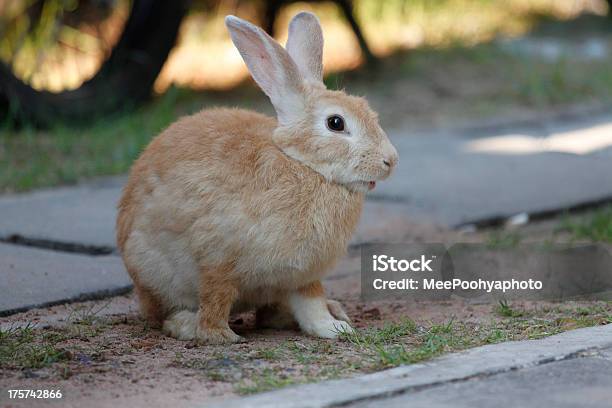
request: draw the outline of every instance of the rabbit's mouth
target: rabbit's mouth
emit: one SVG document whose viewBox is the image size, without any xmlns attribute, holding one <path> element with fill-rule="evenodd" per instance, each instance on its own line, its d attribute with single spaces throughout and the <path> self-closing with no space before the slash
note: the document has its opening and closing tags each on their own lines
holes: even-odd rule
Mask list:
<svg viewBox="0 0 612 408">
<path fill-rule="evenodd" d="M 354 181 L 347 183 L 343 185 L 350 190 L 365 193 L 372 190 L 376 187 L 376 181 L 365 181 L 362 180 L 358 181 Z"/>
<path fill-rule="evenodd" d="M 373 190 L 376 186 L 376 181 L 359 181 L 358 184 L 360 184 L 365 189 L 369 190 L 369 191 Z"/>
</svg>

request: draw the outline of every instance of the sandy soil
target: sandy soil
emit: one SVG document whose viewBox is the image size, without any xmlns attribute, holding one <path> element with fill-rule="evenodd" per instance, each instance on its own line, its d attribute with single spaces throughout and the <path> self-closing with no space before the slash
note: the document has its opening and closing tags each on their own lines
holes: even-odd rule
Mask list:
<svg viewBox="0 0 612 408">
<path fill-rule="evenodd" d="M 239 382 L 252 371 L 261 372 L 262 365 L 291 372 L 300 368 L 297 361 L 271 361 L 263 356 L 266 351 L 288 342 L 305 349 L 330 346 L 332 341 L 307 338 L 297 331 L 257 330 L 254 326 L 254 316 L 250 314 L 234 317 L 231 326 L 235 331 L 246 339 L 245 343 L 228 346 L 201 346 L 168 338 L 158 331 L 149 329 L 139 317 L 134 295 L 115 297 L 109 301 L 89 302 L 77 305 L 55 307 L 48 310 L 37 310 L 2 319 L 2 324 L 30 322 L 38 323 L 43 332 L 69 332 L 79 325 L 67 320 L 70 314 L 93 305 L 104 308 L 96 317 L 97 323 L 79 328 L 85 332 L 58 344 L 71 353 L 71 360 L 42 369 L 21 371 L 5 370 L 0 376 L 0 388 L 5 389 L 13 388 L 28 389 L 61 389 L 65 397 L 60 406 L 93 406 L 100 407 L 131 406 L 135 407 L 188 406 L 198 402 L 235 395 L 234 383 Z M 451 315 L 463 320 L 490 319 L 491 305 L 467 305 L 463 302 L 395 304 L 386 303 L 364 304 L 355 299 L 344 298 L 343 302 L 356 327 L 380 326 L 386 321 L 410 317 L 421 323 L 446 322 Z M 348 346 L 334 351 L 334 358 L 358 358 L 358 354 Z M 4 394 L 0 401 L 9 406 L 28 406 L 30 402 L 16 403 L 7 401 Z M 360 371 L 349 371 L 345 373 L 352 376 Z M 220 372 L 216 376 L 210 374 L 215 370 Z M 329 363 L 322 362 L 321 369 Z"/>
</svg>

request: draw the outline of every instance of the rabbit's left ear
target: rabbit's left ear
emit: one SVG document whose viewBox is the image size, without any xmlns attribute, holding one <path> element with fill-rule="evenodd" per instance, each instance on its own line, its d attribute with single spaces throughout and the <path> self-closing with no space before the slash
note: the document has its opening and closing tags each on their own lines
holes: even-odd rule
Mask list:
<svg viewBox="0 0 612 408">
<path fill-rule="evenodd" d="M 301 12 L 292 19 L 289 26 L 289 30 L 288 39 L 285 47 L 291 57 L 295 62 L 304 80 L 314 85 L 323 85 L 323 66 L 322 62 L 323 46 L 324 41 L 320 24 L 318 19 L 314 14 L 307 12 Z"/>
<path fill-rule="evenodd" d="M 233 42 L 243 58 L 253 78 L 270 99 L 276 111 L 279 122 L 285 124 L 293 122 L 302 116 L 304 110 L 303 79 L 296 64 L 285 49 L 260 28 L 246 21 L 234 16 L 227 16 L 225 22 Z"/>
</svg>

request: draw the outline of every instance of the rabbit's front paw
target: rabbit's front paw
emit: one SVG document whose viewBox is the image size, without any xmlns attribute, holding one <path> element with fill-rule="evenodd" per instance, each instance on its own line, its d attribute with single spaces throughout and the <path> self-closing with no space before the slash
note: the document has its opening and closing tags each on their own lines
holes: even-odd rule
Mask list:
<svg viewBox="0 0 612 408">
<path fill-rule="evenodd" d="M 351 333 L 355 330 L 346 322 L 341 320 L 331 319 L 322 320 L 313 322 L 303 329 L 309 334 L 317 337 L 333 339 L 338 337 L 342 332 Z"/>
<path fill-rule="evenodd" d="M 232 331 L 229 327 L 223 328 L 224 327 L 216 328 L 206 328 L 198 327 L 196 331 L 196 338 L 199 343 L 206 344 L 225 344 L 242 342 L 244 339 Z"/>
<path fill-rule="evenodd" d="M 184 310 L 175 313 L 170 316 L 164 321 L 162 330 L 167 335 L 180 340 L 192 340 L 196 337 L 197 319 L 196 313 Z"/>
</svg>

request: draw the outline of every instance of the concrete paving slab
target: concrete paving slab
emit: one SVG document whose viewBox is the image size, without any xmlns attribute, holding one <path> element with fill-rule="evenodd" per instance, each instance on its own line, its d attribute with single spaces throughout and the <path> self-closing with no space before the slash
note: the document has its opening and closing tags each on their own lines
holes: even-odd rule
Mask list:
<svg viewBox="0 0 612 408">
<path fill-rule="evenodd" d="M 238 399 L 233 399 L 201 405 L 211 407 L 276 407 L 281 406 L 289 408 L 347 406 L 358 402 L 380 400 L 390 396 L 417 391 L 450 383 L 505 374 L 510 372 L 540 365 L 545 366 L 552 362 L 565 360 L 576 356 L 580 353 L 589 351 L 606 350 L 612 347 L 612 324 L 575 330 L 538 340 L 517 341 L 484 346 L 441 357 L 428 362 L 399 367 L 350 379 L 329 381 L 289 388 Z"/>
<path fill-rule="evenodd" d="M 4 196 L 0 197 L 0 238 L 5 239 L 13 235 L 17 235 L 31 239 L 114 248 L 115 244 L 115 225 L 116 207 L 121 193 L 121 189 L 126 179 L 125 177 L 101 178 L 92 182 L 75 186 L 41 190 L 30 193 Z"/>
<path fill-rule="evenodd" d="M 549 407 L 566 408 L 609 408 L 612 400 L 612 362 L 601 358 L 574 358 L 481 379 L 477 378 L 465 381 L 444 384 L 421 391 L 405 393 L 392 397 L 360 402 L 346 406 L 356 408 L 401 408 L 405 407 L 418 408 L 452 407 L 461 408 L 487 408 L 500 405 L 509 408 Z"/>
<path fill-rule="evenodd" d="M 124 292 L 131 288 L 131 282 L 119 257 L 110 255 L 102 256 L 92 256 L 77 254 L 72 254 L 7 244 L 0 244 L 0 315 L 5 315 L 34 307 L 61 303 L 72 300 L 81 300 L 101 297 Z"/>
<path fill-rule="evenodd" d="M 400 161 L 395 175 L 387 181 L 379 184 L 371 198 L 394 200 L 407 204 L 409 214 L 451 226 L 497 217 L 506 217 L 524 212 L 531 213 L 571 207 L 578 204 L 612 198 L 612 182 L 608 175 L 612 173 L 612 116 L 605 116 L 561 122 L 524 125 L 514 128 L 476 130 L 470 131 L 407 134 L 399 130 L 389 132 L 392 140 L 400 154 Z"/>
</svg>

